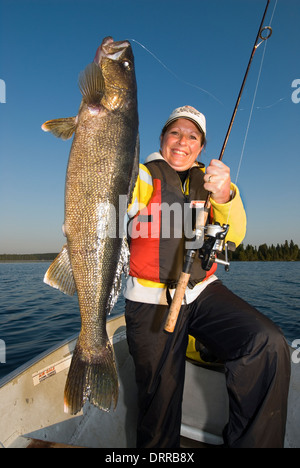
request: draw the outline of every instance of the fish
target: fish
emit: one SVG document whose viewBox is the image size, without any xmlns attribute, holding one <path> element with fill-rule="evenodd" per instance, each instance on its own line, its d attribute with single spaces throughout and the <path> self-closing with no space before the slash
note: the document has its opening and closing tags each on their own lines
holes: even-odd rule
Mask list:
<svg viewBox="0 0 300 468">
<path fill-rule="evenodd" d="M 128 263 L 128 247 L 124 230 L 124 221 L 138 173 L 139 155 L 139 143 L 137 97 L 137 87 L 133 52 L 129 41 L 114 41 L 111 36 L 104 38 L 97 50 L 94 59 L 79 76 L 79 87 L 82 97 L 77 116 L 46 121 L 42 126 L 43 130 L 65 140 L 73 138 L 68 161 L 65 186 L 65 211 L 63 231 L 67 241 L 45 274 L 44 282 L 70 296 L 77 292 L 81 321 L 81 327 L 72 358 L 64 390 L 64 411 L 73 415 L 79 412 L 87 400 L 101 410 L 108 411 L 117 406 L 119 385 L 113 348 L 107 335 L 106 320 L 119 294 L 122 274 Z"/>
</svg>

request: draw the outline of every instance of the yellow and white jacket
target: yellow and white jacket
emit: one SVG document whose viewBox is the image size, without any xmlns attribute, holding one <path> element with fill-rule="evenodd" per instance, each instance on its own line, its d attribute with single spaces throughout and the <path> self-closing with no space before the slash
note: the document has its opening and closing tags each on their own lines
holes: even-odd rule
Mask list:
<svg viewBox="0 0 300 468">
<path fill-rule="evenodd" d="M 211 198 L 212 214 L 212 221 L 220 223 L 221 225 L 225 223 L 230 225 L 226 240 L 234 242 L 237 247 L 242 241 L 246 232 L 246 217 L 245 212 L 238 188 L 235 184 L 231 184 L 231 200 L 225 204 L 218 204 Z M 167 285 L 163 283 L 133 276 L 129 276 L 127 280 L 124 292 L 125 298 L 133 301 L 156 304 L 167 305 Z M 132 201 L 128 208 L 128 215 L 129 219 L 133 218 L 140 212 L 142 207 L 147 207 L 154 195 L 154 181 L 150 171 L 144 164 L 140 164 L 138 178 L 133 192 Z M 216 276 L 213 274 L 206 279 L 197 284 L 191 289 L 187 288 L 184 303 L 187 304 L 193 301 L 209 283 L 216 280 Z M 156 161 L 163 160 L 162 156 L 158 153 L 153 153 L 147 159 L 145 164 Z M 181 190 L 186 194 L 189 192 L 189 176 Z M 169 289 L 172 298 L 175 290 Z M 205 171 L 204 167 L 200 170 Z"/>
</svg>

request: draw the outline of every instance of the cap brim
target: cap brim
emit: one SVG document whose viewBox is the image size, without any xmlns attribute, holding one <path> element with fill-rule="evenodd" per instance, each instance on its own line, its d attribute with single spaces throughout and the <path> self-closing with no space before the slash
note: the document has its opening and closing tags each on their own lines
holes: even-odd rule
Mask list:
<svg viewBox="0 0 300 468">
<path fill-rule="evenodd" d="M 198 128 L 202 134 L 206 137 L 206 135 L 203 129 L 199 123 L 193 119 L 189 117 L 185 116 L 177 116 L 179 117 L 175 117 L 167 121 L 164 126 L 163 129 L 164 130 L 172 123 L 177 120 L 182 118 L 190 121 L 194 123 Z"/>
</svg>

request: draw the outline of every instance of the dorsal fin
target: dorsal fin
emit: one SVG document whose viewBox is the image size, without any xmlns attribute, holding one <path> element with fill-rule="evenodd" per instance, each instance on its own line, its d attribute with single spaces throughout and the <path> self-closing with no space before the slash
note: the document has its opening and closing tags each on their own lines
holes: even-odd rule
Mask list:
<svg viewBox="0 0 300 468">
<path fill-rule="evenodd" d="M 101 100 L 104 94 L 105 86 L 104 80 L 101 69 L 93 61 L 80 73 L 79 78 L 79 87 L 82 94 L 84 102 L 89 105 L 99 106 Z"/>
</svg>

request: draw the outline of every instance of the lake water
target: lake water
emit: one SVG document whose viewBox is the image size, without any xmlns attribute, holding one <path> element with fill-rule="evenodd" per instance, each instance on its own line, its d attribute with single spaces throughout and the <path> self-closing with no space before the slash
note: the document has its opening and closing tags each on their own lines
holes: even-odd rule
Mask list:
<svg viewBox="0 0 300 468">
<path fill-rule="evenodd" d="M 43 276 L 50 263 L 44 262 L 37 263 L 0 263 L 0 340 L 2 355 L 5 347 L 5 362 L 0 362 L 0 379 L 35 356 L 78 332 L 80 328 L 80 317 L 77 296 L 69 297 L 43 283 Z M 290 345 L 296 339 L 300 339 L 300 262 L 233 262 L 227 274 L 219 265 L 218 276 L 231 290 L 257 308 L 281 327 Z M 111 315 L 118 315 L 124 311 L 124 301 L 121 295 Z"/>
</svg>

